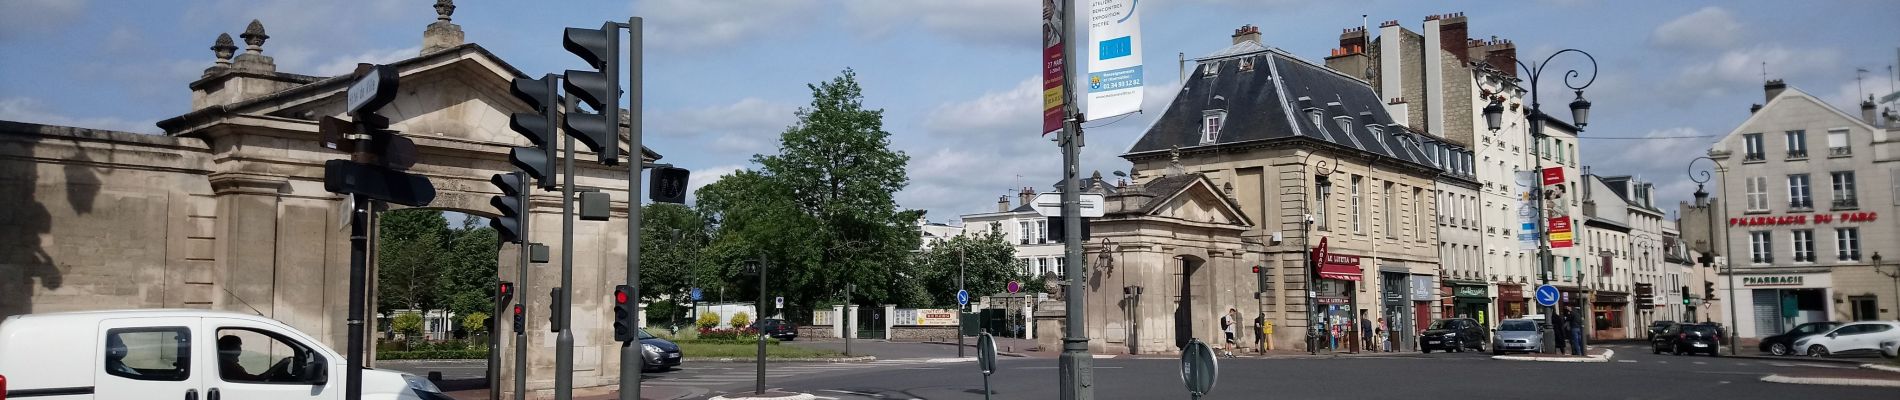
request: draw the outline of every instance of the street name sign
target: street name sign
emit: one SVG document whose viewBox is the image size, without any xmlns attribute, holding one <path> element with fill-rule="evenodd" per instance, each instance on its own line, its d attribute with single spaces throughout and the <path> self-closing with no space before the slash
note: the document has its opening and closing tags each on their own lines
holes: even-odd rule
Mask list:
<svg viewBox="0 0 1900 400">
<path fill-rule="evenodd" d="M 1053 192 L 1039 194 L 1031 203 L 1031 208 L 1044 217 L 1061 217 L 1061 194 Z M 1096 218 L 1104 216 L 1105 195 L 1096 193 L 1084 193 L 1079 196 L 1081 218 Z"/>
</svg>

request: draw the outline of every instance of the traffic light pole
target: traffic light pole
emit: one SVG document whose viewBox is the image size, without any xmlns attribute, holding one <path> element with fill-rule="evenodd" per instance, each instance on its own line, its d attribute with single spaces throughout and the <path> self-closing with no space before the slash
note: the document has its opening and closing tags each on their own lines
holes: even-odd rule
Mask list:
<svg viewBox="0 0 1900 400">
<path fill-rule="evenodd" d="M 755 394 L 762 395 L 764 390 L 764 381 L 766 373 L 766 348 L 765 333 L 759 328 L 757 339 Z M 768 265 L 764 256 L 760 256 L 757 266 L 757 271 L 759 279 L 759 298 L 755 312 L 760 315 L 755 316 L 754 321 L 761 321 L 764 317 L 764 305 L 767 298 L 766 289 Z M 764 323 L 754 322 L 755 326 L 763 328 Z"/>
<path fill-rule="evenodd" d="M 352 198 L 350 292 L 347 321 L 348 330 L 344 397 L 349 400 L 360 400 L 362 392 L 362 372 L 365 355 L 365 314 L 367 289 L 368 225 L 370 203 L 368 198 L 353 194 Z"/>
<path fill-rule="evenodd" d="M 1081 114 L 1075 100 L 1073 80 L 1078 51 L 1075 41 L 1077 37 L 1071 16 L 1075 11 L 1075 0 L 1062 0 L 1063 6 L 1056 16 L 1061 23 L 1063 53 L 1062 63 L 1064 108 L 1063 132 L 1059 138 L 1063 154 L 1061 204 L 1064 231 L 1065 273 L 1069 285 L 1065 294 L 1067 327 L 1059 362 L 1060 396 L 1062 400 L 1093 400 L 1092 357 L 1088 352 L 1087 328 L 1084 310 L 1086 299 L 1081 237 L 1082 223 L 1080 216 L 1080 188 L 1077 181 L 1079 166 L 1079 150 L 1082 145 Z"/>
<path fill-rule="evenodd" d="M 624 27 L 630 31 L 628 62 L 629 104 L 626 110 L 629 115 L 629 166 L 628 191 L 627 243 L 626 284 L 632 287 L 633 298 L 628 300 L 635 314 L 629 317 L 634 319 L 635 340 L 623 343 L 620 352 L 619 400 L 640 400 L 640 374 L 643 363 L 640 352 L 643 347 L 637 338 L 643 326 L 639 323 L 640 297 L 640 238 L 642 230 L 642 208 L 641 204 L 642 172 L 645 164 L 642 140 L 642 64 L 643 60 L 642 41 L 643 18 L 632 16 Z M 618 116 L 612 116 L 617 122 Z"/>
<path fill-rule="evenodd" d="M 530 287 L 529 270 L 533 245 L 530 232 L 531 211 L 533 207 L 530 199 L 533 186 L 528 184 L 530 178 L 523 173 L 522 189 L 518 196 L 523 211 L 518 218 L 519 233 L 517 285 L 515 292 L 516 308 L 521 311 L 523 317 L 517 320 L 524 325 L 527 320 L 525 313 L 528 309 L 528 296 L 522 294 L 522 290 Z M 513 380 L 514 400 L 525 400 L 527 373 L 528 344 L 525 327 L 518 326 L 514 327 L 514 372 Z"/>
<path fill-rule="evenodd" d="M 565 139 L 563 147 L 562 188 L 563 219 L 562 234 L 562 244 L 563 254 L 561 266 L 561 272 L 559 308 L 555 364 L 557 369 L 555 377 L 554 388 L 556 400 L 572 400 L 573 353 L 574 339 L 571 331 L 572 297 L 571 287 L 574 252 L 574 223 L 575 165 L 574 161 L 576 141 L 573 135 L 562 135 Z M 573 96 L 566 96 L 566 109 L 570 112 L 578 107 L 578 100 Z"/>
</svg>

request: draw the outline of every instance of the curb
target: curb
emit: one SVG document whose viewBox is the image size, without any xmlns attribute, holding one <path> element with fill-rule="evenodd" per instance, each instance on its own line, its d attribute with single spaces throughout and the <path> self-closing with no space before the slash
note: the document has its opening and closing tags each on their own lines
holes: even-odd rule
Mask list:
<svg viewBox="0 0 1900 400">
<path fill-rule="evenodd" d="M 1764 382 L 1792 384 L 1819 385 L 1855 386 L 1866 387 L 1889 387 L 1900 388 L 1900 380 L 1861 379 L 1849 378 L 1819 378 L 1791 377 L 1779 375 L 1770 375 L 1760 379 Z"/>
<path fill-rule="evenodd" d="M 1871 364 L 1861 364 L 1859 368 L 1876 370 L 1890 372 L 1900 373 L 1900 367 L 1887 365 Z"/>
<path fill-rule="evenodd" d="M 1610 361 L 1613 358 L 1614 350 L 1609 349 L 1605 349 L 1603 354 L 1587 356 L 1587 358 L 1556 357 L 1534 356 L 1519 356 L 1499 355 L 1490 357 L 1495 360 L 1524 361 L 1553 362 L 1584 363 L 1602 363 Z"/>
<path fill-rule="evenodd" d="M 873 356 L 862 356 L 858 357 L 828 358 L 768 358 L 766 362 L 810 362 L 833 363 L 851 363 L 877 361 L 877 357 Z M 723 358 L 707 359 L 702 361 L 711 362 L 736 363 L 754 363 L 757 359 L 753 357 L 741 358 L 725 357 Z"/>
<path fill-rule="evenodd" d="M 1012 357 L 1029 357 L 1026 355 L 1018 353 L 998 351 L 997 353 L 999 356 Z M 956 346 L 958 344 L 954 343 L 935 341 L 924 341 L 920 342 L 914 342 L 916 343 L 940 345 Z M 973 343 L 962 345 L 964 346 L 973 348 L 977 346 Z"/>
<path fill-rule="evenodd" d="M 814 400 L 818 398 L 814 395 L 803 393 L 781 393 L 787 396 L 765 397 L 753 397 L 745 395 L 735 395 L 738 397 L 728 397 L 723 395 L 712 397 L 708 400 L 745 400 L 749 399 L 772 400 Z"/>
<path fill-rule="evenodd" d="M 1795 356 L 1750 355 L 1730 355 L 1725 354 L 1718 356 L 1722 358 L 1733 358 L 1780 361 L 1789 362 L 1817 362 L 1828 363 L 1851 364 L 1863 364 L 1864 361 L 1853 360 L 1849 359 L 1826 358 Z"/>
</svg>

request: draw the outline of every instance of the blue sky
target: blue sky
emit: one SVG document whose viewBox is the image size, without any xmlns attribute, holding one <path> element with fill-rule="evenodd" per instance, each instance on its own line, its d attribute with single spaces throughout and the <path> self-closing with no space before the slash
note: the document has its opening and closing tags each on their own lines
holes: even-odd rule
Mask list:
<svg viewBox="0 0 1900 400">
<path fill-rule="evenodd" d="M 995 197 L 1022 185 L 1046 190 L 1057 178 L 1059 149 L 1038 135 L 1040 104 L 1037 82 L 1039 1 L 1029 0 L 699 0 L 513 2 L 463 0 L 454 16 L 468 37 L 531 75 L 580 67 L 558 44 L 562 26 L 597 27 L 602 21 L 640 14 L 647 19 L 647 142 L 673 163 L 693 169 L 697 185 L 749 164 L 751 154 L 774 151 L 776 138 L 809 99 L 806 84 L 826 80 L 848 67 L 858 72 L 870 107 L 883 108 L 894 147 L 911 155 L 911 186 L 897 196 L 900 206 L 930 210 L 933 222 L 994 208 Z M 1684 176 L 1685 155 L 1699 153 L 1716 139 L 1600 140 L 1589 138 L 1724 135 L 1746 118 L 1749 104 L 1761 101 L 1761 62 L 1769 74 L 1857 114 L 1855 68 L 1865 68 L 1867 93 L 1892 92 L 1888 71 L 1900 46 L 1900 1 L 1742 1 L 1726 2 L 1561 0 L 1498 2 L 1207 0 L 1143 0 L 1148 112 L 1093 128 L 1084 155 L 1084 171 L 1127 169 L 1119 158 L 1177 86 L 1176 53 L 1196 58 L 1227 46 L 1232 29 L 1246 23 L 1260 26 L 1264 43 L 1317 61 L 1327 55 L 1341 29 L 1393 19 L 1417 32 L 1425 15 L 1465 12 L 1473 38 L 1504 37 L 1517 42 L 1521 58 L 1538 58 L 1566 47 L 1594 53 L 1603 74 L 1585 95 L 1596 104 L 1581 152 L 1600 174 L 1638 174 L 1659 184 L 1665 210 L 1694 189 Z M 388 62 L 417 54 L 423 28 L 435 18 L 430 1 L 154 1 L 0 0 L 0 119 L 156 133 L 155 121 L 187 112 L 191 100 L 187 87 L 213 60 L 209 46 L 219 33 L 237 34 L 254 18 L 262 21 L 271 37 L 264 49 L 284 72 L 324 75 L 345 74 L 356 62 Z M 1569 101 L 1562 87 L 1546 87 L 1552 105 Z"/>
</svg>

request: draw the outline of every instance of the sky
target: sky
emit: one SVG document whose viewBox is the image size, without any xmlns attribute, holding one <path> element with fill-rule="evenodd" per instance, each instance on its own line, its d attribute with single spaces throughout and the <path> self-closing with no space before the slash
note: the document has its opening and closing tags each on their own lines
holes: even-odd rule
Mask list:
<svg viewBox="0 0 1900 400">
<path fill-rule="evenodd" d="M 893 147 L 910 155 L 908 187 L 895 195 L 900 207 L 927 210 L 931 222 L 953 222 L 962 214 L 993 211 L 997 197 L 1025 185 L 1047 192 L 1058 179 L 1061 152 L 1039 132 L 1040 2 L 1032 0 L 679 0 L 520 2 L 463 0 L 453 18 L 473 41 L 532 76 L 584 66 L 559 46 L 562 27 L 598 27 L 602 21 L 642 15 L 646 23 L 645 143 L 675 165 L 692 169 L 694 188 L 740 169 L 756 168 L 751 155 L 776 152 L 776 139 L 810 100 L 809 84 L 829 80 L 848 68 L 858 73 L 868 108 L 882 109 Z M 1511 38 L 1526 61 L 1572 47 L 1594 55 L 1601 75 L 1584 94 L 1595 106 L 1579 152 L 1598 175 L 1633 175 L 1657 183 L 1659 207 L 1669 210 L 1695 190 L 1685 171 L 1689 159 L 1744 121 L 1750 104 L 1762 102 L 1762 70 L 1857 116 L 1856 96 L 1893 92 L 1891 66 L 1900 61 L 1900 1 L 1430 1 L 1149 0 L 1141 2 L 1146 112 L 1088 122 L 1088 146 L 1082 149 L 1083 174 L 1129 169 L 1120 156 L 1180 87 L 1174 54 L 1193 59 L 1227 47 L 1233 29 L 1245 24 L 1259 25 L 1263 43 L 1318 62 L 1326 56 L 1343 28 L 1394 20 L 1417 32 L 1428 15 L 1465 12 L 1472 38 Z M 251 19 L 260 19 L 270 36 L 263 54 L 274 57 L 280 72 L 327 76 L 345 74 L 358 62 L 384 63 L 417 55 L 423 30 L 436 17 L 429 0 L 250 1 L 238 0 L 126 1 L 0 0 L 0 119 L 159 134 L 154 122 L 190 111 L 190 84 L 214 61 L 209 47 L 219 33 L 239 34 Z M 1543 89 L 1551 105 L 1567 104 L 1571 94 L 1551 79 Z M 1588 60 L 1563 56 L 1551 69 L 1587 68 Z M 1869 70 L 1857 87 L 1856 68 Z"/>
</svg>

